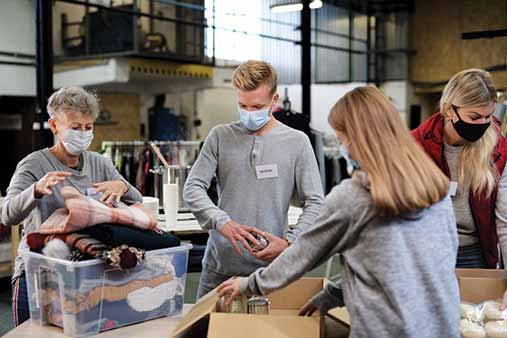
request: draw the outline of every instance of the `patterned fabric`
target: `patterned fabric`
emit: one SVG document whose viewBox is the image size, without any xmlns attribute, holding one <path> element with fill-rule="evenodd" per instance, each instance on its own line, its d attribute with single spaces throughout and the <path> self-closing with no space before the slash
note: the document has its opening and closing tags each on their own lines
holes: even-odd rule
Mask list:
<svg viewBox="0 0 507 338">
<path fill-rule="evenodd" d="M 154 229 L 157 225 L 157 221 L 141 204 L 137 203 L 131 206 L 122 205 L 116 208 L 110 207 L 89 197 L 82 195 L 73 187 L 68 186 L 61 188 L 61 193 L 65 204 L 65 208 L 57 209 L 39 228 L 39 232 L 43 234 L 57 234 L 75 232 L 88 227 L 99 224 L 106 223 L 122 224 L 137 227 L 141 229 Z"/>
<path fill-rule="evenodd" d="M 27 243 L 32 251 L 40 252 L 50 240 L 59 239 L 66 243 L 71 249 L 76 249 L 80 252 L 89 256 L 96 257 L 102 254 L 107 249 L 106 245 L 94 238 L 88 235 L 75 233 L 69 234 L 64 234 L 44 235 L 40 233 L 32 233 L 27 236 Z"/>
</svg>

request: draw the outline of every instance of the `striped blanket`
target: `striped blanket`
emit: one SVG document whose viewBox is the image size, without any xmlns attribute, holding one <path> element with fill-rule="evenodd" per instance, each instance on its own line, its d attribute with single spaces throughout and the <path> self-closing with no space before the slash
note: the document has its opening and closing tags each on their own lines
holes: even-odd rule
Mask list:
<svg viewBox="0 0 507 338">
<path fill-rule="evenodd" d="M 75 232 L 88 227 L 99 224 L 108 223 L 121 224 L 147 230 L 155 229 L 157 225 L 157 220 L 139 203 L 129 206 L 121 206 L 116 208 L 110 207 L 96 200 L 81 194 L 73 187 L 67 186 L 60 189 L 65 203 L 65 208 L 58 209 L 44 222 L 39 227 L 38 231 L 42 234 L 58 234 Z"/>
</svg>

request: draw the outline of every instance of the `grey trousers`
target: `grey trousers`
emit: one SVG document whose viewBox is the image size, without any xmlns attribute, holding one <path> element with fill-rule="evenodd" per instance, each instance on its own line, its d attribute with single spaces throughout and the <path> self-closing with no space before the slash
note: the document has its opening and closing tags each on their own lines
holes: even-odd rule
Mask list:
<svg viewBox="0 0 507 338">
<path fill-rule="evenodd" d="M 200 277 L 199 285 L 197 293 L 197 299 L 199 299 L 214 289 L 222 283 L 232 277 L 225 275 L 203 268 Z"/>
</svg>

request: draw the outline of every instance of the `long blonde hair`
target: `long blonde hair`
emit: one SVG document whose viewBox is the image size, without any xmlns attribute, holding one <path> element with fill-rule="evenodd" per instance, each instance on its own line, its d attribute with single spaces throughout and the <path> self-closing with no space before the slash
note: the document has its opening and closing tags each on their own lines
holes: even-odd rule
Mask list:
<svg viewBox="0 0 507 338">
<path fill-rule="evenodd" d="M 474 194 L 479 194 L 483 192 L 490 194 L 493 190 L 498 180 L 499 175 L 491 159 L 498 140 L 499 128 L 493 121 L 490 126 L 482 137 L 476 142 L 466 142 L 463 147 L 458 159 L 458 186 L 462 192 L 471 190 Z M 440 113 L 445 116 L 445 115 L 453 105 L 457 107 L 467 107 L 484 106 L 496 100 L 496 91 L 489 73 L 483 70 L 477 69 L 469 69 L 460 72 L 453 76 L 445 87 L 440 102 Z"/>
<path fill-rule="evenodd" d="M 393 216 L 426 208 L 439 201 L 447 195 L 449 187 L 449 180 L 416 142 L 401 119 L 400 114 L 389 100 L 377 88 L 370 86 L 356 88 L 348 93 L 337 102 L 332 108 L 328 118 L 329 123 L 336 131 L 343 132 L 350 141 L 350 153 L 368 175 L 371 185 L 371 193 L 375 209 L 380 215 Z"/>
</svg>

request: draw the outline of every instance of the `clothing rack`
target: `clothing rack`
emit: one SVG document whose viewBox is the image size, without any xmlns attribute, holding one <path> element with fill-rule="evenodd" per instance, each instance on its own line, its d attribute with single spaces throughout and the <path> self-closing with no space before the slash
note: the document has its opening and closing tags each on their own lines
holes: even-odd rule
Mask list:
<svg viewBox="0 0 507 338">
<path fill-rule="evenodd" d="M 131 141 L 102 141 L 102 151 L 103 155 L 110 159 L 122 176 L 134 186 L 145 196 L 154 196 L 154 179 L 152 170 L 162 165 L 150 145 L 153 142 L 159 147 L 162 154 L 170 165 L 191 166 L 199 156 L 201 141 L 147 141 L 133 140 Z"/>
<path fill-rule="evenodd" d="M 145 141 L 136 140 L 132 141 L 102 141 L 102 148 L 113 146 L 144 146 L 149 144 L 154 143 L 158 146 L 165 146 L 163 145 L 172 146 L 186 146 L 199 147 L 201 142 L 202 141 Z"/>
</svg>

